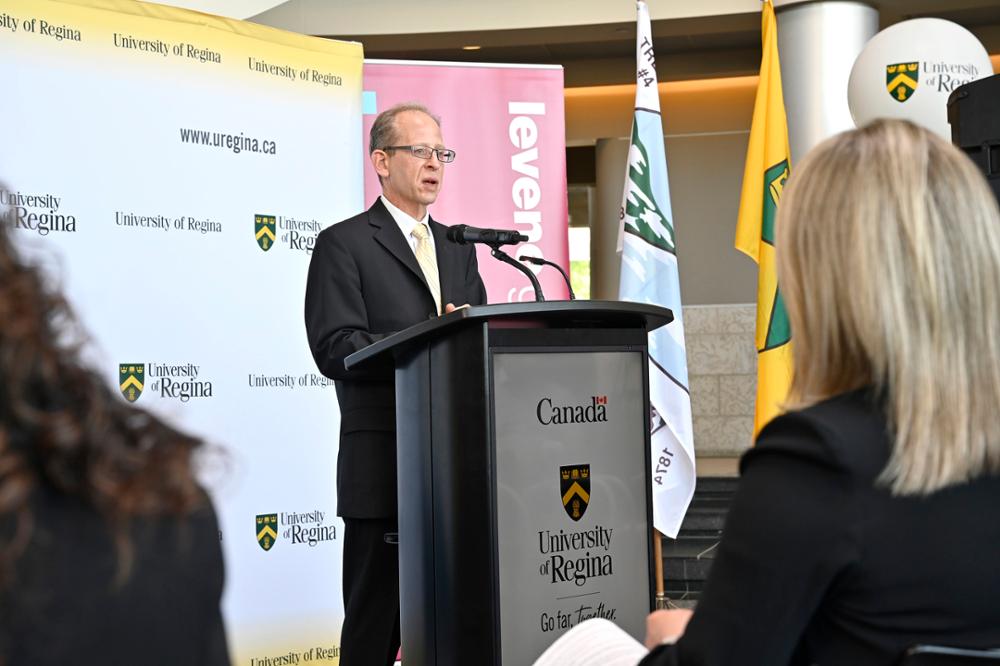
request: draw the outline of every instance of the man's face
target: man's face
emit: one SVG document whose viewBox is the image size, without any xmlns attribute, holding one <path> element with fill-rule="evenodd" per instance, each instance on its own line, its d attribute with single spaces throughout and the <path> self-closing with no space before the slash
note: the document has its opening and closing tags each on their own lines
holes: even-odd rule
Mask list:
<svg viewBox="0 0 1000 666">
<path fill-rule="evenodd" d="M 370 157 L 382 181 L 382 190 L 387 199 L 399 208 L 416 219 L 422 219 L 426 213 L 426 208 L 436 200 L 443 180 L 444 166 L 435 153 L 428 159 L 422 159 L 405 150 L 375 151 Z M 439 126 L 428 114 L 418 111 L 404 111 L 394 117 L 395 139 L 392 145 L 421 145 L 437 148 L 445 148 Z"/>
</svg>

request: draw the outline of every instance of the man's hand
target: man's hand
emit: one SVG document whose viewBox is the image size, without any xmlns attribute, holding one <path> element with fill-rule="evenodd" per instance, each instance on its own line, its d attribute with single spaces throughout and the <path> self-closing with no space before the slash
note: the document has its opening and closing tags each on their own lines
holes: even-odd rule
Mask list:
<svg viewBox="0 0 1000 666">
<path fill-rule="evenodd" d="M 471 306 L 467 303 L 460 306 L 456 306 L 452 303 L 448 303 L 444 306 L 444 310 L 442 314 L 448 314 L 457 310 L 470 307 Z"/>
<path fill-rule="evenodd" d="M 692 611 L 688 609 L 675 609 L 673 610 L 658 610 L 647 616 L 646 625 L 646 635 L 645 644 L 647 648 L 651 650 L 666 641 L 675 641 L 683 635 L 687 624 L 692 615 Z"/>
</svg>

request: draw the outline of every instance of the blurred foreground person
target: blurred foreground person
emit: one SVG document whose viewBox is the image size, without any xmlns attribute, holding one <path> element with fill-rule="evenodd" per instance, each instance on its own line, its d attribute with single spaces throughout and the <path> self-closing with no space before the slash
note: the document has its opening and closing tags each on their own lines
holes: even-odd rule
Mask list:
<svg viewBox="0 0 1000 666">
<path fill-rule="evenodd" d="M 76 324 L 63 297 L 44 287 L 42 275 L 17 255 L 6 222 L 0 222 L 0 666 L 39 666 L 75 664 L 193 666 L 230 664 L 219 604 L 223 586 L 223 564 L 215 515 L 209 500 L 194 478 L 191 456 L 202 443 L 123 401 L 83 361 L 71 340 Z"/>
<path fill-rule="evenodd" d="M 795 366 L 789 412 L 768 424 L 741 463 L 742 480 L 707 585 L 696 611 L 659 611 L 648 617 L 645 666 L 685 665 L 891 665 L 914 643 L 975 648 L 1000 647 L 1000 608 L 993 591 L 1000 589 L 1000 520 L 994 518 L 1000 495 L 1000 212 L 983 177 L 963 153 L 929 132 L 905 121 L 883 121 L 836 136 L 813 150 L 791 176 L 780 202 L 776 224 L 778 277 L 792 324 Z M 538 663 L 583 663 L 557 660 L 558 643 Z"/>
</svg>

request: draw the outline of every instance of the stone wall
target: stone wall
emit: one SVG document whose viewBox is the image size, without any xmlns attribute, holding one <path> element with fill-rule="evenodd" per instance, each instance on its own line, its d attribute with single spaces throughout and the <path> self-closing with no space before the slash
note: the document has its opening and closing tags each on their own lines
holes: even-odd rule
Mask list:
<svg viewBox="0 0 1000 666">
<path fill-rule="evenodd" d="M 683 312 L 693 419 L 695 449 L 697 458 L 725 458 L 738 457 L 751 445 L 756 381 L 756 353 L 754 345 L 755 314 L 756 306 L 752 304 L 738 305 L 696 305 L 683 307 Z"/>
</svg>

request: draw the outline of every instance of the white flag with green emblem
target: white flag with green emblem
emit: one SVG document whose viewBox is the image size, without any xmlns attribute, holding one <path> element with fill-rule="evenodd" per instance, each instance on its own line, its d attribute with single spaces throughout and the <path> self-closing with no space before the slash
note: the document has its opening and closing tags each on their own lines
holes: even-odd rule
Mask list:
<svg viewBox="0 0 1000 666">
<path fill-rule="evenodd" d="M 664 534 L 675 539 L 694 492 L 696 475 L 690 400 L 674 228 L 669 196 L 668 178 L 649 15 L 645 2 L 639 0 L 637 39 L 637 94 L 622 206 L 620 212 L 619 249 L 621 253 L 621 271 L 619 295 L 622 300 L 654 304 L 669 308 L 674 314 L 674 322 L 649 334 L 649 369 L 651 416 L 651 462 L 654 527 Z"/>
</svg>

